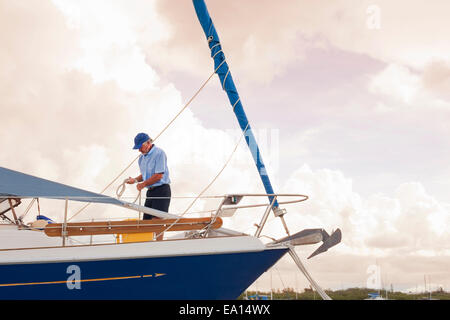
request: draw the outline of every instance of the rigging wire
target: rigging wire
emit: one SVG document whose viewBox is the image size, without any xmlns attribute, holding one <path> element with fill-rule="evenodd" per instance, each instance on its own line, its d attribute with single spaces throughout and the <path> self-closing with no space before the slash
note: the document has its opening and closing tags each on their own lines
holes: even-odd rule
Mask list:
<svg viewBox="0 0 450 320">
<path fill-rule="evenodd" d="M 153 140 L 154 141 L 164 133 L 167 129 L 179 116 L 191 103 L 203 89 L 217 71 L 223 64 L 227 60 L 224 60 L 212 73 L 196 92 L 183 107 L 167 125 L 163 129 Z M 123 175 L 140 156 L 140 155 L 134 158 L 130 164 L 125 167 L 104 189 L 99 193 L 103 194 L 113 183 L 115 183 L 118 178 Z M 67 221 L 69 221 L 86 209 L 91 203 L 88 203 L 84 206 L 68 219 Z"/>
<path fill-rule="evenodd" d="M 23 220 L 28 213 L 32 206 L 36 200 L 38 198 L 33 198 L 28 205 L 24 212 L 19 218 L 19 220 Z M 40 211 L 38 208 L 38 210 L 40 216 Z"/>
<path fill-rule="evenodd" d="M 287 289 L 283 280 L 280 273 L 278 268 L 276 267 L 278 266 L 274 266 L 275 269 L 282 284 L 283 288 L 283 290 L 286 290 Z"/>
<path fill-rule="evenodd" d="M 246 127 L 243 131 L 231 154 L 221 169 L 212 180 L 200 193 L 191 203 L 179 217 L 169 226 L 164 230 L 158 234 L 155 238 L 157 238 L 161 235 L 168 230 L 181 219 L 194 204 L 207 190 L 218 178 L 227 166 L 228 165 L 237 149 L 249 126 L 249 124 L 248 123 Z"/>
</svg>

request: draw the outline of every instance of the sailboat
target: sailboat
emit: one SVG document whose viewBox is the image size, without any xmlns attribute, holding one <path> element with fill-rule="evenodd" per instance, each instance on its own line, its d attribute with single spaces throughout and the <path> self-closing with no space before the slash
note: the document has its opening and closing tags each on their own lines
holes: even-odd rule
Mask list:
<svg viewBox="0 0 450 320">
<path fill-rule="evenodd" d="M 303 202 L 309 197 L 299 194 L 278 194 L 274 192 L 258 146 L 245 113 L 222 49 L 217 32 L 203 0 L 193 0 L 195 11 L 206 37 L 221 85 L 226 92 L 253 158 L 266 192 L 262 194 L 226 194 L 222 196 L 219 206 L 209 217 L 187 218 L 170 213 L 163 212 L 102 194 L 92 192 L 6 168 L 0 166 L 0 283 L 0 299 L 153 299 L 160 300 L 235 299 L 258 278 L 288 253 L 311 284 L 325 300 L 329 298 L 307 271 L 295 250 L 295 246 L 322 243 L 308 258 L 314 257 L 341 242 L 341 232 L 338 228 L 330 235 L 323 229 L 307 229 L 291 235 L 283 216 L 288 212 L 281 205 Z M 121 209 L 150 214 L 161 219 L 116 221 L 68 222 L 67 215 L 68 202 L 96 203 L 103 206 L 115 206 Z M 65 203 L 62 221 L 58 223 L 41 215 L 31 225 L 23 223 L 23 215 L 17 214 L 23 199 L 38 199 L 42 198 Z M 265 208 L 254 236 L 222 227 L 223 220 L 233 215 L 237 210 L 250 207 Z M 265 244 L 261 239 L 261 234 L 271 212 L 282 221 L 287 236 Z M 115 242 L 78 245 L 73 239 L 77 237 L 93 237 L 114 235 Z M 241 200 L 248 197 L 267 198 L 268 204 L 240 205 Z M 155 241 L 154 234 L 163 232 L 176 234 L 161 241 Z M 290 197 L 289 201 L 279 201 L 283 197 Z"/>
</svg>

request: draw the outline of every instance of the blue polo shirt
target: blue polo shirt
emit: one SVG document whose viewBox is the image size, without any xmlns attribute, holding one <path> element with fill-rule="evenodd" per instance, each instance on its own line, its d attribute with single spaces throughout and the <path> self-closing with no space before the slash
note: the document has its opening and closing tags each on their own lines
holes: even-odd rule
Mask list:
<svg viewBox="0 0 450 320">
<path fill-rule="evenodd" d="M 169 171 L 167 165 L 167 158 L 165 152 L 161 149 L 154 144 L 151 149 L 147 154 L 143 154 L 139 157 L 138 162 L 142 176 L 144 182 L 152 176 L 157 173 L 164 173 L 162 179 L 154 184 L 147 187 L 154 187 L 159 186 L 165 184 L 170 184 Z"/>
</svg>

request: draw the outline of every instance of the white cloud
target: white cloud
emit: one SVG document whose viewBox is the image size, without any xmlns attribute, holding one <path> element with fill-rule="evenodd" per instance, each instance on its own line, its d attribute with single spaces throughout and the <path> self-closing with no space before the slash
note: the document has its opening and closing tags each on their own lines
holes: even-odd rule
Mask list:
<svg viewBox="0 0 450 320">
<path fill-rule="evenodd" d="M 414 74 L 405 67 L 394 64 L 388 66 L 380 73 L 373 78 L 368 89 L 374 93 L 378 93 L 391 96 L 400 101 L 406 104 L 411 104 L 416 97 L 422 89 L 420 78 L 418 75 Z"/>
<path fill-rule="evenodd" d="M 394 194 L 390 195 L 377 194 L 364 198 L 353 190 L 351 179 L 346 178 L 341 172 L 324 169 L 313 171 L 306 165 L 295 172 L 286 184 L 284 190 L 306 194 L 311 198 L 303 204 L 298 206 L 301 215 L 294 214 L 288 218 L 295 220 L 295 225 L 306 225 L 306 227 L 325 227 L 329 229 L 341 227 L 344 235 L 344 244 L 356 252 L 363 250 L 377 252 L 377 248 L 392 249 L 400 248 L 414 254 L 418 249 L 425 249 L 433 251 L 437 254 L 447 249 L 450 238 L 450 232 L 443 227 L 450 224 L 450 214 L 445 204 L 441 204 L 431 196 L 427 194 L 423 186 L 419 183 L 406 183 L 399 186 Z"/>
<path fill-rule="evenodd" d="M 136 67 L 143 66 L 142 75 L 152 86 L 135 87 L 135 79 L 121 76 L 121 72 L 129 67 L 124 61 L 133 61 L 133 52 L 139 49 L 135 41 L 137 30 L 131 15 L 120 15 L 118 8 L 108 2 L 96 2 L 92 9 L 86 2 L 63 2 L 65 12 L 69 25 L 59 11 L 50 4 L 40 7 L 37 2 L 27 7 L 16 6 L 14 2 L 9 2 L 0 14 L 0 30 L 17 30 L 16 38 L 24 38 L 32 31 L 46 46 L 28 41 L 19 42 L 9 36 L 9 32 L 0 32 L 0 38 L 6 51 L 17 54 L 5 55 L 0 62 L 0 89 L 2 93 L 1 108 L 5 125 L 0 128 L 1 145 L 10 152 L 0 154 L 2 165 L 17 170 L 98 192 L 104 188 L 138 154 L 131 148 L 133 139 L 137 132 L 146 131 L 154 138 L 185 104 L 178 90 L 170 84 L 159 87 L 158 78 L 152 68 L 139 55 Z M 219 171 L 237 141 L 236 137 L 225 131 L 205 128 L 188 108 L 156 142 L 167 152 L 172 175 L 174 195 L 182 196 L 198 194 Z M 235 156 L 241 160 L 232 162 L 208 193 L 215 193 L 243 191 L 252 192 L 261 191 L 261 187 L 249 182 L 259 179 L 255 170 L 244 170 L 253 165 L 248 149 L 239 149 Z M 138 171 L 136 163 L 105 193 L 114 195 L 115 188 L 128 175 L 136 175 Z M 174 199 L 171 208 L 176 212 L 182 212 L 187 204 Z M 89 209 L 80 218 L 105 214 Z M 124 27 L 124 33 L 117 32 L 113 21 L 118 14 L 121 18 L 116 22 L 118 28 Z M 97 70 L 96 65 L 89 62 L 102 60 L 101 71 Z M 98 22 L 96 13 L 101 11 L 105 5 L 105 13 Z M 131 188 L 125 195 L 134 198 L 137 192 Z M 36 20 L 34 25 L 22 24 L 31 17 Z M 116 55 L 115 46 L 124 48 L 123 54 Z M 35 51 L 41 54 L 31 57 L 26 53 Z M 203 208 L 202 199 L 193 209 Z M 87 63 L 75 68 L 84 58 Z M 241 184 L 236 184 L 236 176 L 240 178 Z M 101 73 L 117 70 L 115 74 Z M 80 49 L 73 55 L 73 48 Z"/>
<path fill-rule="evenodd" d="M 435 77 L 440 78 L 445 77 L 445 75 L 433 75 L 440 72 L 431 70 L 424 73 L 418 73 L 411 71 L 408 67 L 395 64 L 389 64 L 385 69 L 371 78 L 368 88 L 369 92 L 380 95 L 382 97 L 387 97 L 389 105 L 379 102 L 376 108 L 378 112 L 390 112 L 399 109 L 436 108 L 446 111 L 450 110 L 450 103 L 440 97 L 440 90 L 445 84 L 441 86 L 436 85 L 435 81 L 430 79 Z"/>
<path fill-rule="evenodd" d="M 339 288 L 343 282 L 347 285 L 365 287 L 367 278 L 366 269 L 378 260 L 382 267 L 383 278 L 387 275 L 396 288 L 406 288 L 407 283 L 414 283 L 416 275 L 421 275 L 425 272 L 430 272 L 443 283 L 449 283 L 448 265 L 450 234 L 447 227 L 450 223 L 450 214 L 448 204 L 440 203 L 426 192 L 420 183 L 406 183 L 399 186 L 394 194 L 375 194 L 363 198 L 353 189 L 351 180 L 338 171 L 325 169 L 313 170 L 305 165 L 294 172 L 283 188 L 284 192 L 306 194 L 310 198 L 305 202 L 293 205 L 285 205 L 288 212 L 285 218 L 292 233 L 308 228 L 323 228 L 329 232 L 340 227 L 343 235 L 342 242 L 325 253 L 310 260 L 306 260 L 307 256 L 313 252 L 318 245 L 297 247 L 297 250 L 315 279 L 324 287 Z M 285 282 L 294 283 L 295 272 L 300 274 L 291 260 L 287 258 L 277 263 L 277 268 L 284 268 Z M 285 235 L 278 218 L 271 217 L 263 234 L 277 238 Z M 260 280 L 258 285 L 270 288 L 267 273 Z M 302 288 L 308 286 L 305 280 L 301 280 Z M 407 271 L 404 264 L 409 265 Z"/>
<path fill-rule="evenodd" d="M 425 87 L 442 98 L 448 101 L 450 98 L 450 62 L 440 61 L 432 61 L 425 69 L 423 75 L 423 82 Z"/>
<path fill-rule="evenodd" d="M 208 2 L 208 8 L 223 43 L 225 51 L 241 81 L 251 81 L 255 83 L 268 83 L 285 72 L 289 71 L 292 64 L 304 61 L 305 53 L 308 49 L 317 47 L 326 48 L 330 46 L 349 52 L 369 56 L 376 60 L 408 67 L 422 71 L 431 63 L 435 61 L 449 62 L 450 45 L 447 39 L 449 2 L 444 0 L 434 1 L 432 7 L 420 1 L 360 1 L 356 3 L 345 1 L 334 1 L 326 5 L 304 0 L 291 1 L 281 6 L 274 2 L 266 1 L 230 2 Z M 182 2 L 175 8 L 167 1 L 157 1 L 156 7 L 163 20 L 172 25 L 164 42 L 148 44 L 145 38 L 140 38 L 150 59 L 164 66 L 164 70 L 181 71 L 203 75 L 212 68 L 207 64 L 208 52 L 202 32 L 190 2 Z M 380 13 L 380 29 L 375 29 L 367 27 L 373 11 L 367 10 L 375 6 Z M 166 54 L 152 55 L 155 51 Z"/>
<path fill-rule="evenodd" d="M 112 80 L 116 81 L 121 88 L 128 91 L 137 92 L 155 88 L 158 77 L 154 70 L 146 63 L 144 54 L 137 44 L 137 34 L 136 29 L 141 26 L 136 24 L 134 17 L 125 11 L 123 3 L 99 0 L 93 1 L 66 1 L 54 0 L 54 2 L 66 16 L 68 27 L 79 32 L 80 36 L 79 44 L 83 53 L 74 63 L 73 66 L 90 74 L 96 83 Z M 153 12 L 151 8 L 152 3 L 148 4 L 134 1 L 134 3 L 126 3 L 128 7 L 140 6 L 148 10 L 149 14 Z M 152 33 L 153 37 L 147 40 L 151 42 L 159 38 L 158 33 Z M 152 27 L 158 26 L 158 21 L 150 19 Z"/>
</svg>

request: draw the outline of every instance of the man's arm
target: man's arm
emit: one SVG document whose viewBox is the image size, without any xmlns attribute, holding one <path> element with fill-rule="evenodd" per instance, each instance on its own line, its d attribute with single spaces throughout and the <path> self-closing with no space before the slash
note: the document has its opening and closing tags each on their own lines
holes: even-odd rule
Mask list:
<svg viewBox="0 0 450 320">
<path fill-rule="evenodd" d="M 137 185 L 138 192 L 139 191 L 141 191 L 144 187 L 152 185 L 157 182 L 161 180 L 164 174 L 165 173 L 156 173 L 153 175 L 148 179 Z M 142 176 L 140 176 L 141 178 L 142 181 Z"/>
<path fill-rule="evenodd" d="M 137 182 L 142 182 L 142 174 L 140 175 L 139 176 L 135 178 L 129 177 L 127 181 L 126 182 L 126 183 L 131 184 L 133 184 Z"/>
</svg>

